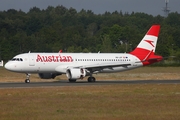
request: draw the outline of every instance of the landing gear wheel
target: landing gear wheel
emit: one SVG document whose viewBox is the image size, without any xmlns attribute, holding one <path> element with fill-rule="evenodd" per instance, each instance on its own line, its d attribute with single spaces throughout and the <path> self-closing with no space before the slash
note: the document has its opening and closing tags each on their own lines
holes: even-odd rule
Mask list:
<svg viewBox="0 0 180 120">
<path fill-rule="evenodd" d="M 29 75 L 27 72 L 26 77 L 25 83 L 30 83 L 30 78 L 29 80 L 30 74 Z"/>
<path fill-rule="evenodd" d="M 26 78 L 25 83 L 30 83 L 30 81 L 31 80 L 27 79 Z"/>
<path fill-rule="evenodd" d="M 95 82 L 96 81 L 95 77 L 88 77 L 88 82 Z"/>
<path fill-rule="evenodd" d="M 69 82 L 76 82 L 76 79 L 69 79 Z"/>
</svg>

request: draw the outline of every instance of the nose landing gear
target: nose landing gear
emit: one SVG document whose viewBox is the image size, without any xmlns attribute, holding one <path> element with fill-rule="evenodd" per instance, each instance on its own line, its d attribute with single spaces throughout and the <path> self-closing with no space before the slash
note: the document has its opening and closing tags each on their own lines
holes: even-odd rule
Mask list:
<svg viewBox="0 0 180 120">
<path fill-rule="evenodd" d="M 26 76 L 25 83 L 30 83 L 30 79 L 29 78 L 31 74 L 28 74 L 27 72 Z"/>
</svg>

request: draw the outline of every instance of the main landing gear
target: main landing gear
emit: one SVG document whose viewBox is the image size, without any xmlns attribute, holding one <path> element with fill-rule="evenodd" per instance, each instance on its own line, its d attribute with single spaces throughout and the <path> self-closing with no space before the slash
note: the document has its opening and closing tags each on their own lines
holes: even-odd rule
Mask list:
<svg viewBox="0 0 180 120">
<path fill-rule="evenodd" d="M 95 82 L 96 81 L 95 77 L 92 76 L 92 72 L 90 72 L 90 77 L 88 77 L 87 81 L 90 82 Z"/>
<path fill-rule="evenodd" d="M 26 76 L 25 83 L 30 83 L 30 78 L 29 80 L 30 74 L 27 73 Z"/>
<path fill-rule="evenodd" d="M 76 79 L 69 79 L 69 82 L 74 83 L 72 82 L 76 82 Z"/>
<path fill-rule="evenodd" d="M 95 77 L 88 77 L 87 81 L 90 82 L 95 82 L 96 81 Z M 76 82 L 76 79 L 69 79 L 69 82 L 74 83 Z"/>
<path fill-rule="evenodd" d="M 88 82 L 95 82 L 96 81 L 95 77 L 88 77 Z"/>
</svg>

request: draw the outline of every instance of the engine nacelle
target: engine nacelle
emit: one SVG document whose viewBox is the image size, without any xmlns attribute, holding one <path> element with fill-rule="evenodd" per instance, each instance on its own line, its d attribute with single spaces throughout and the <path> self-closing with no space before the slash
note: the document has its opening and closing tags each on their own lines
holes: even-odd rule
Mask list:
<svg viewBox="0 0 180 120">
<path fill-rule="evenodd" d="M 42 79 L 54 79 L 57 75 L 61 75 L 60 74 L 50 73 L 39 73 L 39 77 Z"/>
<path fill-rule="evenodd" d="M 71 68 L 73 69 L 68 69 L 66 72 L 66 77 L 67 75 L 68 79 L 83 79 L 87 74 L 86 70 L 81 68 Z"/>
</svg>

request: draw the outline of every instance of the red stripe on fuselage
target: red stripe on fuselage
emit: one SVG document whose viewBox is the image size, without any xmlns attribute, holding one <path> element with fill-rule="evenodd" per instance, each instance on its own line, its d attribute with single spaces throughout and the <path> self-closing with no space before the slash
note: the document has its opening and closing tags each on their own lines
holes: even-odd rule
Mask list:
<svg viewBox="0 0 180 120">
<path fill-rule="evenodd" d="M 133 55 L 134 55 L 140 59 L 140 60 L 144 60 L 146 56 L 150 53 L 150 51 L 145 49 L 139 48 L 137 48 L 133 51 L 129 53 Z M 153 54 L 154 54 L 154 53 L 153 52 Z"/>
</svg>

